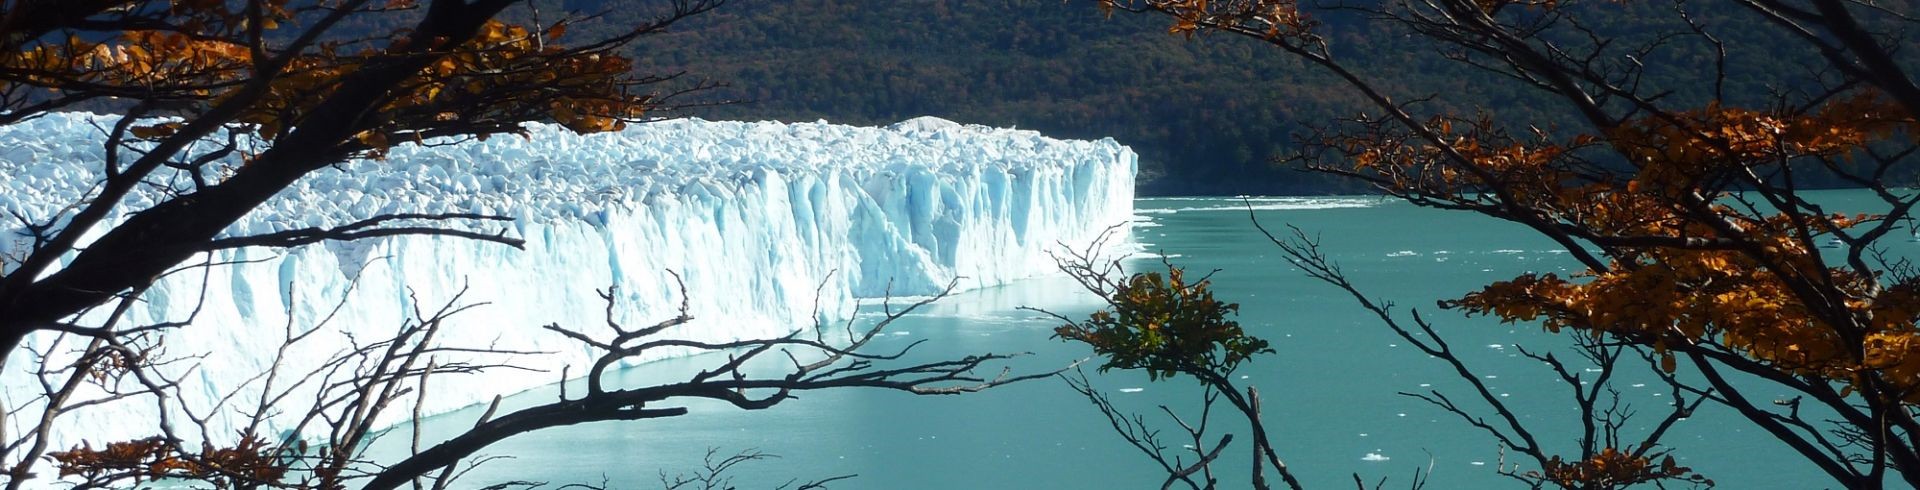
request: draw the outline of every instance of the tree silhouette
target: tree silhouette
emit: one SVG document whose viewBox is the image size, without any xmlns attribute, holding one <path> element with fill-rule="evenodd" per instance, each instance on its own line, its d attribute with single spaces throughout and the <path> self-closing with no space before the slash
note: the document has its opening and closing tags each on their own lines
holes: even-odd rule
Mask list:
<svg viewBox="0 0 1920 490">
<path fill-rule="evenodd" d="M 513 435 L 579 423 L 670 418 L 689 414 L 682 400 L 711 398 L 747 410 L 767 409 L 809 389 L 876 388 L 923 394 L 965 393 L 1035 377 L 974 372 L 1009 357 L 989 354 L 933 361 L 905 359 L 906 350 L 878 352 L 868 344 L 888 325 L 927 302 L 892 309 L 872 325 L 814 325 L 787 335 L 716 343 L 677 338 L 667 329 L 692 319 L 684 301 L 679 316 L 632 329 L 615 322 L 615 294 L 606 291 L 606 328 L 547 325 L 544 334 L 568 337 L 596 356 L 585 393 L 502 413 L 498 400 L 472 428 L 438 443 L 421 440 L 417 423 L 433 377 L 517 368 L 494 356 L 539 354 L 495 346 L 448 345 L 441 334 L 447 319 L 475 307 L 455 294 L 436 310 L 411 297 L 412 315 L 379 339 L 327 329 L 331 314 L 306 325 L 285 324 L 271 364 L 247 379 L 221 380 L 220 393 L 187 392 L 195 357 L 168 354 L 165 334 L 193 318 L 141 323 L 128 314 L 155 282 L 171 274 L 227 264 L 180 264 L 201 253 L 250 247 L 281 247 L 406 235 L 441 235 L 521 247 L 522 240 L 483 228 L 508 218 L 478 213 L 387 213 L 332 227 L 293 228 L 253 235 L 228 233 L 234 222 L 303 176 L 353 158 L 380 159 L 394 146 L 437 144 L 515 134 L 528 122 L 553 122 L 579 133 L 612 131 L 689 105 L 679 97 L 717 86 L 707 82 L 678 83 L 679 74 L 640 75 L 618 49 L 721 6 L 725 0 L 666 0 L 621 4 L 622 9 L 655 9 L 644 22 L 576 36 L 570 29 L 597 22 L 599 13 L 543 18 L 537 4 L 515 0 L 185 0 L 6 0 L 0 13 L 0 124 L 20 123 L 58 110 L 88 108 L 120 112 L 104 133 L 104 156 L 89 194 L 48 216 L 16 215 L 25 247 L 0 261 L 0 366 L 26 371 L 39 386 L 9 396 L 0 416 L 0 479 L 11 490 L 59 478 L 80 488 L 125 488 L 164 478 L 227 488 L 446 488 L 477 463 L 474 453 Z M 80 439 L 55 422 L 74 410 L 129 403 L 154 415 L 127 423 L 145 436 L 57 449 L 55 441 Z M 652 386 L 604 385 L 610 370 L 662 350 L 717 353 L 710 366 L 684 379 Z M 370 461 L 366 448 L 412 399 L 412 451 L 392 461 Z M 765 456 L 751 451 L 708 461 L 707 469 L 662 482 L 669 487 L 724 484 L 724 470 Z M 314 366 L 284 362 L 329 334 L 346 347 Z M 491 488 L 537 488 L 545 483 L 505 481 Z M 817 489 L 843 476 L 791 485 Z M 21 347 L 30 334 L 47 340 Z M 238 433 L 212 433 L 217 423 Z"/>
<path fill-rule="evenodd" d="M 329 230 L 298 230 L 260 237 L 216 237 L 236 220 L 302 176 L 351 157 L 379 157 L 388 147 L 444 137 L 482 137 L 515 132 L 523 121 L 555 121 L 581 133 L 614 130 L 666 107 L 674 95 L 710 87 L 700 83 L 670 91 L 659 87 L 674 76 L 639 76 L 614 49 L 719 6 L 723 0 L 672 0 L 652 20 L 603 39 L 569 39 L 566 28 L 583 19 L 574 15 L 541 26 L 515 26 L 499 19 L 517 0 L 412 2 L 254 0 L 243 2 L 65 1 L 10 1 L 0 24 L 0 124 L 13 123 L 77 104 L 111 102 L 128 115 L 106 131 L 106 150 L 98 189 L 66 213 L 20 224 L 33 234 L 24 255 L 7 258 L 0 284 L 0 350 L 10 354 L 32 331 L 55 330 L 88 335 L 110 334 L 67 323 L 68 318 L 142 286 L 195 253 L 247 246 L 276 246 L 407 233 L 453 234 L 519 246 L 516 239 L 431 226 L 434 221 L 490 219 L 467 215 L 389 215 Z M 165 168 L 192 174 L 195 185 L 144 209 L 125 209 L 128 194 Z M 341 26 L 349 20 L 407 25 L 371 35 Z M 220 175 L 210 165 L 238 152 L 245 163 Z M 126 214 L 120 222 L 107 222 L 117 211 Z"/>
<path fill-rule="evenodd" d="M 1487 286 L 1440 306 L 1512 322 L 1533 322 L 1571 337 L 1585 357 L 1610 369 L 1640 357 L 1679 394 L 1726 405 L 1849 488 L 1881 488 L 1893 481 L 1920 486 L 1920 370 L 1920 299 L 1913 267 L 1888 252 L 1890 242 L 1913 227 L 1911 211 L 1920 196 L 1892 178 L 1918 148 L 1920 91 L 1910 74 L 1913 16 L 1904 6 L 1841 0 L 1737 0 L 1725 3 L 1436 0 L 1317 4 L 1287 0 L 1096 0 L 1103 11 L 1153 12 L 1172 18 L 1169 33 L 1190 36 L 1218 33 L 1250 38 L 1340 78 L 1370 103 L 1355 116 L 1301 137 L 1302 151 L 1284 160 L 1370 185 L 1381 192 L 1417 205 L 1477 213 L 1521 224 L 1563 246 L 1586 270 L 1571 277 L 1533 273 Z M 1434 59 L 1489 71 L 1515 86 L 1560 100 L 1565 117 L 1553 121 L 1517 119 L 1493 106 L 1468 115 L 1436 109 L 1453 94 L 1425 93 L 1368 77 L 1344 60 L 1363 51 L 1341 49 L 1316 18 L 1349 14 L 1424 37 Z M 1488 399 L 1502 417 L 1479 419 L 1437 393 L 1419 395 L 1498 437 L 1507 448 L 1529 456 L 1538 468 L 1510 473 L 1535 485 L 1608 489 L 1677 475 L 1676 466 L 1655 460 L 1664 423 L 1639 445 L 1595 429 L 1609 423 L 1597 384 L 1575 390 L 1589 420 L 1577 454 L 1555 455 L 1543 449 L 1509 410 Z M 1733 29 L 1766 29 L 1827 64 L 1798 72 L 1751 73 L 1729 64 L 1747 47 L 1724 42 L 1721 33 Z M 1274 239 L 1308 273 L 1344 289 L 1401 335 L 1436 333 L 1423 317 L 1400 318 L 1359 292 L 1303 233 Z M 1805 174 L 1830 173 L 1874 196 L 1873 209 L 1835 209 L 1806 193 Z M 1769 93 L 1736 93 L 1725 89 L 1732 75 L 1765 77 Z M 1550 355 L 1542 356 L 1570 385 L 1588 381 Z M 1421 347 L 1469 374 L 1437 338 Z M 1762 390 L 1794 393 L 1779 401 L 1751 394 Z M 1706 23 L 1703 12 L 1738 23 Z"/>
</svg>

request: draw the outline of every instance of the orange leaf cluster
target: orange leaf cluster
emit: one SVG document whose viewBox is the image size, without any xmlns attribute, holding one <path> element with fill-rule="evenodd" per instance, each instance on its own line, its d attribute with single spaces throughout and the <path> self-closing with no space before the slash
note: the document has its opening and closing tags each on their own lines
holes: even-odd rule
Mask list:
<svg viewBox="0 0 1920 490">
<path fill-rule="evenodd" d="M 548 119 L 581 133 L 623 130 L 626 121 L 641 117 L 654 100 L 653 94 L 628 94 L 622 80 L 632 68 L 630 59 L 596 52 L 575 52 L 547 43 L 525 28 L 489 20 L 472 41 L 452 48 L 413 79 L 401 84 L 402 91 L 381 108 L 389 122 L 356 135 L 356 140 L 377 155 L 400 139 L 394 139 L 420 127 L 466 123 L 512 122 L 532 118 Z M 342 55 L 330 51 L 297 60 L 289 73 L 276 80 L 266 100 L 252 108 L 237 120 L 257 126 L 261 134 L 274 135 L 322 101 L 344 74 L 354 70 L 377 53 Z M 403 49 L 416 41 L 399 37 L 389 49 Z M 564 24 L 557 24 L 545 33 L 555 37 L 564 33 Z"/>
<path fill-rule="evenodd" d="M 163 437 L 155 437 L 107 444 L 105 448 L 96 450 L 85 444 L 68 451 L 48 453 L 58 466 L 60 476 L 93 476 L 126 472 L 145 479 L 226 477 L 243 479 L 250 482 L 276 482 L 286 474 L 288 468 L 272 460 L 267 442 L 249 434 L 233 447 L 220 448 L 208 446 L 199 454 L 189 458 L 174 454 Z"/>
<path fill-rule="evenodd" d="M 1588 281 L 1574 282 L 1552 275 L 1529 275 L 1493 284 L 1449 304 L 1476 314 L 1490 314 L 1508 322 L 1538 320 L 1551 332 L 1571 328 L 1592 335 L 1611 334 L 1649 344 L 1662 355 L 1665 369 L 1673 371 L 1672 346 L 1712 342 L 1791 374 L 1822 377 L 1851 385 L 1862 382 L 1861 373 L 1878 370 L 1911 402 L 1920 402 L 1920 305 L 1913 283 L 1877 289 L 1858 272 L 1833 267 L 1830 281 L 1848 297 L 1847 316 L 1871 319 L 1865 336 L 1847 334 L 1851 328 L 1833 323 L 1797 297 L 1776 269 L 1815 270 L 1818 254 L 1789 239 L 1783 220 L 1771 220 L 1772 229 L 1754 230 L 1775 238 L 1772 247 L 1778 262 L 1762 263 L 1751 255 L 1732 250 L 1652 248 L 1640 254 L 1634 262 L 1615 262 L 1608 273 L 1587 273 Z M 1831 221 L 1848 224 L 1854 219 L 1835 215 Z"/>
<path fill-rule="evenodd" d="M 246 5 L 258 6 L 261 29 L 273 30 L 292 20 L 293 14 L 286 6 L 286 0 L 235 3 L 218 0 L 169 0 L 163 17 L 143 17 L 115 37 L 94 41 L 70 34 L 61 39 L 8 39 L 0 43 L 0 70 L 10 74 L 4 82 L 58 89 L 78 87 L 95 88 L 170 90 L 186 87 L 188 94 L 207 97 L 211 87 L 247 78 L 247 48 L 238 41 L 251 27 Z M 128 5 L 127 10 L 142 10 L 144 5 Z"/>
<path fill-rule="evenodd" d="M 1595 138 L 1581 135 L 1563 143 L 1552 140 L 1545 132 L 1536 130 L 1530 139 L 1522 139 L 1504 132 L 1490 115 L 1482 114 L 1477 118 L 1435 117 L 1422 124 L 1425 135 L 1392 133 L 1382 131 L 1340 136 L 1326 142 L 1345 153 L 1354 172 L 1367 175 L 1392 194 L 1460 196 L 1499 190 L 1516 203 L 1552 216 L 1575 217 L 1600 213 L 1633 203 L 1616 202 L 1608 206 L 1594 206 L 1594 199 L 1607 197 L 1603 186 L 1589 185 L 1591 179 L 1578 165 L 1570 164 L 1568 156 L 1601 143 Z M 1445 145 L 1429 144 L 1433 140 L 1445 141 Z"/>
<path fill-rule="evenodd" d="M 1528 476 L 1551 482 L 1561 488 L 1620 488 L 1666 480 L 1681 480 L 1712 485 L 1712 481 L 1693 473 L 1690 468 L 1679 466 L 1671 456 L 1664 457 L 1659 464 L 1654 464 L 1649 458 L 1613 448 L 1606 448 L 1590 458 L 1571 462 L 1564 461 L 1559 457 L 1553 457 L 1541 471 L 1529 472 Z"/>
<path fill-rule="evenodd" d="M 632 62 L 605 47 L 567 48 L 556 43 L 567 32 L 567 20 L 536 31 L 491 19 L 468 42 L 447 46 L 446 39 L 415 39 L 405 29 L 382 39 L 320 42 L 291 57 L 272 77 L 265 96 L 247 106 L 234 121 L 234 130 L 271 139 L 282 136 L 340 88 L 344 76 L 362 68 L 419 57 L 423 42 L 433 61 L 416 76 L 395 86 L 369 128 L 354 137 L 360 148 L 377 156 L 391 145 L 428 136 L 496 132 L 527 120 L 553 121 L 581 133 L 619 130 L 659 102 L 654 93 L 633 93 Z M 269 48 L 258 54 L 248 43 L 247 16 L 228 11 L 228 1 L 181 0 L 163 20 L 170 27 L 126 30 L 112 39 L 91 40 L 75 35 L 61 40 L 37 39 L 18 49 L 0 51 L 0 71 L 8 88 L 30 86 L 53 90 L 218 104 L 232 100 L 248 82 L 260 78 L 257 54 L 284 55 Z M 144 139 L 169 138 L 178 126 L 165 124 L 137 125 L 132 136 Z M 267 5 L 265 29 L 280 28 L 289 18 L 278 0 Z M 391 8 L 406 8 L 409 2 L 396 2 Z"/>
<path fill-rule="evenodd" d="M 1296 0 L 1100 0 L 1099 9 L 1109 14 L 1117 8 L 1135 8 L 1143 1 L 1144 6 L 1170 14 L 1175 20 L 1168 30 L 1169 34 L 1179 34 L 1191 37 L 1203 28 L 1237 31 L 1259 34 L 1269 39 L 1301 39 L 1309 36 L 1316 25 L 1305 12 L 1301 11 Z"/>
<path fill-rule="evenodd" d="M 1813 242 L 1818 236 L 1881 219 L 1877 216 L 1753 214 L 1717 201 L 1709 182 L 1729 179 L 1728 175 L 1807 156 L 1842 157 L 1875 141 L 1897 135 L 1913 121 L 1871 94 L 1836 100 L 1814 112 L 1798 116 L 1719 107 L 1631 122 L 1600 138 L 1581 137 L 1566 147 L 1549 144 L 1483 145 L 1498 133 L 1481 123 L 1456 135 L 1449 124 L 1428 124 L 1450 144 L 1446 147 L 1402 143 L 1379 137 L 1349 140 L 1347 148 L 1356 168 L 1378 176 L 1393 193 L 1463 197 L 1478 189 L 1500 189 L 1504 205 L 1604 244 L 1611 259 L 1605 271 L 1587 271 L 1572 279 L 1532 274 L 1493 284 L 1449 304 L 1473 313 L 1493 315 L 1507 321 L 1540 321 L 1548 330 L 1574 329 L 1597 337 L 1607 333 L 1654 347 L 1670 372 L 1676 364 L 1671 348 L 1704 344 L 1738 353 L 1789 374 L 1820 377 L 1857 387 L 1866 372 L 1879 372 L 1907 402 L 1920 403 L 1920 298 L 1909 285 L 1881 286 L 1874 272 L 1827 265 Z M 1568 149 L 1602 142 L 1632 160 L 1631 179 L 1586 176 L 1591 168 L 1565 158 Z M 1809 304 L 1796 284 L 1809 281 L 1825 285 L 1844 305 Z"/>
<path fill-rule="evenodd" d="M 128 31 L 113 41 L 91 42 L 72 35 L 62 42 L 42 44 L 23 51 L 0 53 L 0 66 L 23 75 L 22 82 L 54 88 L 81 86 L 146 87 L 190 87 L 201 96 L 210 95 L 210 87 L 245 78 L 247 50 L 241 46 L 217 40 L 197 39 L 181 33 L 152 31 Z"/>
<path fill-rule="evenodd" d="M 410 107 L 443 107 L 448 100 L 465 100 L 482 104 L 445 117 L 486 117 L 485 110 L 508 106 L 511 102 L 528 100 L 524 87 L 541 87 L 543 92 L 563 95 L 544 99 L 547 117 L 575 131 L 585 133 L 624 129 L 624 120 L 640 117 L 652 97 L 624 95 L 615 81 L 633 68 L 630 60 L 609 54 L 595 53 L 571 53 L 545 42 L 565 34 L 565 23 L 556 24 L 546 30 L 543 40 L 523 27 L 490 20 L 472 42 L 432 66 L 410 94 L 395 101 L 388 109 L 400 110 Z M 514 100 L 497 100 L 510 95 Z"/>
<path fill-rule="evenodd" d="M 1354 172 L 1367 175 L 1392 194 L 1458 196 L 1498 190 L 1511 208 L 1537 211 L 1541 218 L 1613 236 L 1657 235 L 1695 237 L 1712 230 L 1701 221 L 1687 216 L 1688 203 L 1712 198 L 1723 181 L 1746 172 L 1765 174 L 1764 168 L 1784 165 L 1800 157 L 1845 157 L 1872 142 L 1904 132 L 1920 136 L 1920 127 L 1894 103 L 1865 92 L 1829 102 L 1810 114 L 1787 114 L 1714 106 L 1684 113 L 1650 116 L 1624 124 L 1601 135 L 1577 135 L 1559 142 L 1536 128 L 1532 138 L 1517 138 L 1501 130 L 1489 115 L 1473 119 L 1437 117 L 1424 123 L 1421 132 L 1401 134 L 1378 131 L 1334 138 L 1326 142 L 1345 153 Z M 1631 167 L 1627 178 L 1601 164 L 1577 157 L 1584 150 L 1610 148 Z M 1728 208 L 1718 208 L 1720 215 L 1739 215 Z"/>
<path fill-rule="evenodd" d="M 1633 183 L 1637 190 L 1667 194 L 1685 192 L 1705 179 L 1719 174 L 1782 164 L 1790 159 L 1811 156 L 1842 156 L 1875 140 L 1886 138 L 1914 123 L 1899 107 L 1868 92 L 1862 92 L 1823 105 L 1818 111 L 1806 114 L 1786 114 L 1714 105 L 1665 117 L 1647 117 L 1613 129 L 1606 139 L 1640 171 Z"/>
</svg>

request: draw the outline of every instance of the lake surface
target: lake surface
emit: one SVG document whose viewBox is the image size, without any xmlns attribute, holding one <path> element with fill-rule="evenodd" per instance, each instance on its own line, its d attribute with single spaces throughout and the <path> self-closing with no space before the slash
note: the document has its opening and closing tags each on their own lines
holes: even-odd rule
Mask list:
<svg viewBox="0 0 1920 490">
<path fill-rule="evenodd" d="M 1134 232 L 1144 249 L 1195 271 L 1213 271 L 1218 296 L 1242 304 L 1241 320 L 1252 334 L 1271 340 L 1276 351 L 1241 367 L 1242 383 L 1260 388 L 1280 455 L 1311 488 L 1351 488 L 1354 473 L 1369 481 L 1388 478 L 1387 488 L 1404 488 L 1416 469 L 1432 468 L 1430 488 L 1515 487 L 1496 473 L 1500 450 L 1492 438 L 1426 403 L 1396 393 L 1438 389 L 1465 400 L 1470 394 L 1445 365 L 1427 358 L 1371 319 L 1350 298 L 1293 270 L 1248 220 L 1248 203 L 1271 229 L 1289 223 L 1315 234 L 1356 283 L 1377 298 L 1421 309 L 1499 395 L 1508 399 L 1548 448 L 1576 452 L 1577 412 L 1549 370 L 1518 355 L 1514 344 L 1544 351 L 1567 343 L 1530 325 L 1507 325 L 1433 309 L 1434 300 L 1453 298 L 1486 283 L 1530 271 L 1569 271 L 1575 264 L 1553 244 L 1513 225 L 1463 213 L 1435 211 L 1370 198 L 1140 199 L 1137 212 L 1146 220 Z M 716 403 L 691 403 L 692 414 L 681 418 L 575 426 L 509 439 L 486 452 L 513 458 L 493 461 L 468 474 L 461 488 L 511 480 L 608 484 L 625 488 L 656 488 L 660 473 L 684 473 L 699 467 L 708 447 L 726 454 L 751 449 L 781 456 L 736 468 L 734 483 L 744 488 L 771 488 L 790 481 L 858 474 L 831 488 L 1157 488 L 1164 474 L 1117 436 L 1094 408 L 1060 381 L 1049 378 L 962 396 L 918 396 L 861 389 L 808 393 L 768 410 L 749 412 Z M 1032 352 L 1011 367 L 1030 372 L 1057 368 L 1089 354 L 1085 348 L 1048 339 L 1055 321 L 1016 308 L 1029 305 L 1079 318 L 1096 309 L 1095 299 L 1066 279 L 1040 279 L 952 296 L 897 324 L 875 347 L 882 350 L 926 339 L 915 355 L 927 360 L 985 352 Z M 1727 488 L 1826 488 L 1830 482 L 1780 443 L 1718 406 L 1705 406 L 1665 438 L 1679 461 Z M 1115 403 L 1163 423 L 1157 404 L 1197 417 L 1198 391 L 1187 379 L 1153 383 L 1135 371 L 1093 374 L 1095 384 L 1109 391 Z M 1619 384 L 1624 400 L 1646 414 L 1629 426 L 1654 425 L 1671 401 L 1656 382 L 1627 376 Z M 664 382 L 716 361 L 709 357 L 666 361 L 622 372 L 622 383 Z M 1220 468 L 1226 488 L 1245 487 L 1246 444 L 1241 436 Z M 428 436 L 465 428 L 480 414 L 477 407 L 428 420 Z M 550 387 L 509 398 L 509 408 L 553 399 Z M 394 434 L 375 447 L 376 456 L 396 454 L 405 436 Z M 1132 261 L 1133 271 L 1157 267 L 1158 256 Z M 1823 198 L 1847 202 L 1864 196 L 1829 192 Z M 1168 431 L 1168 444 L 1182 443 Z"/>
</svg>

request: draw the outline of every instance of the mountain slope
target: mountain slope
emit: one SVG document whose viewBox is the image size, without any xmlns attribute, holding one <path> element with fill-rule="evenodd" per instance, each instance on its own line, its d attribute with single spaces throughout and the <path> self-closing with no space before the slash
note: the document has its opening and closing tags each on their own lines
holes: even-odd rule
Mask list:
<svg viewBox="0 0 1920 490">
<path fill-rule="evenodd" d="M 1342 82 L 1257 42 L 1224 36 L 1185 37 L 1165 34 L 1167 21 L 1160 16 L 1119 14 L 1108 18 L 1084 0 L 735 0 L 719 10 L 676 26 L 676 32 L 643 40 L 629 50 L 643 70 L 673 72 L 729 83 L 717 96 L 745 102 L 693 112 L 711 118 L 882 124 L 924 114 L 970 123 L 1027 128 L 1067 138 L 1113 137 L 1140 152 L 1142 194 L 1321 194 L 1359 191 L 1350 184 L 1272 164 L 1303 134 L 1370 106 Z M 1416 113 L 1472 115 L 1485 109 L 1520 131 L 1532 126 L 1568 134 L 1585 126 L 1566 106 L 1503 77 L 1445 61 L 1432 44 L 1379 22 L 1364 22 L 1336 13 L 1318 18 L 1338 57 L 1400 101 L 1437 97 L 1416 107 Z M 1735 28 L 1758 23 L 1744 12 L 1726 5 L 1688 5 L 1729 45 L 1728 99 L 1764 108 L 1776 89 L 1802 88 L 1796 78 L 1821 64 L 1817 55 L 1781 41 L 1767 28 Z M 1711 84 L 1699 83 L 1713 63 L 1704 44 L 1683 38 L 1639 60 L 1652 66 L 1645 87 L 1673 91 L 1664 99 L 1694 105 L 1709 99 Z M 1686 30 L 1671 13 L 1673 6 L 1597 2 L 1571 5 L 1598 31 L 1622 37 L 1615 50 L 1653 39 L 1656 33 Z M 644 19 L 644 9 L 605 0 L 565 0 L 561 6 L 577 13 L 605 13 L 604 19 L 574 27 L 574 35 L 603 34 Z"/>
</svg>

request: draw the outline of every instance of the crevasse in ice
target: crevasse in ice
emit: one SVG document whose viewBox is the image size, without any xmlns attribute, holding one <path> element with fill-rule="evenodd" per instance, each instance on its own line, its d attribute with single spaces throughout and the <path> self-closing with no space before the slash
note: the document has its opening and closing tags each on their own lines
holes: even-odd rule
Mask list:
<svg viewBox="0 0 1920 490">
<path fill-rule="evenodd" d="M 289 350 L 289 366 L 310 367 L 358 342 L 384 338 L 418 309 L 436 309 L 464 289 L 461 304 L 485 304 L 453 318 L 442 343 L 537 353 L 484 359 L 525 369 L 495 369 L 483 375 L 435 377 L 425 412 L 438 413 L 557 380 L 562 366 L 585 367 L 590 350 L 538 326 L 554 324 L 601 333 L 604 305 L 594 290 L 617 286 L 616 320 L 638 326 L 673 317 L 681 298 L 667 270 L 683 275 L 694 321 L 665 334 L 704 341 L 773 336 L 813 324 L 816 306 L 832 315 L 857 298 L 931 294 L 956 277 L 968 289 L 1051 272 L 1050 248 L 1082 244 L 1131 216 L 1135 154 L 1115 141 L 1062 141 L 1023 131 L 964 125 L 923 117 L 878 129 L 818 123 L 671 121 L 640 125 L 619 132 L 580 136 L 554 126 L 529 125 L 526 135 L 397 147 L 383 160 L 352 161 L 310 175 L 229 229 L 229 236 L 343 223 L 378 214 L 471 212 L 512 216 L 516 221 L 473 228 L 526 239 L 525 250 L 474 240 L 438 237 L 401 237 L 280 250 L 253 248 L 200 256 L 150 290 L 128 316 L 133 324 L 192 319 L 191 325 L 164 334 L 167 356 L 199 359 L 168 368 L 195 370 L 184 378 L 185 403 L 198 414 L 214 414 L 208 430 L 231 435 L 237 406 L 253 402 L 245 395 L 216 408 L 222 395 L 237 388 L 250 394 L 286 336 L 312 329 L 328 317 L 326 328 Z M 38 220 L 55 215 L 86 195 L 98 181 L 106 116 L 58 114 L 0 128 L 0 209 Z M 151 435 L 152 403 L 135 400 L 75 411 L 63 418 L 53 448 Z M 5 407 L 33 406 L 39 390 L 24 352 L 15 352 L 1 377 Z M 191 189 L 193 179 L 176 173 L 158 175 L 123 207 L 142 210 L 166 189 Z M 0 254 L 17 257 L 26 247 L 18 222 L 0 223 Z M 66 350 L 78 342 L 41 333 L 24 348 Z M 7 434 L 20 434 L 32 417 L 8 417 Z"/>
</svg>

